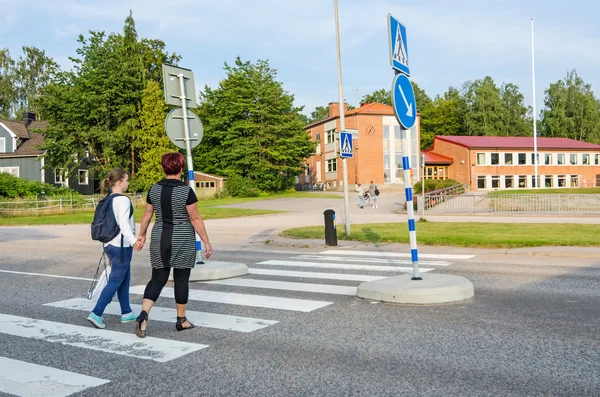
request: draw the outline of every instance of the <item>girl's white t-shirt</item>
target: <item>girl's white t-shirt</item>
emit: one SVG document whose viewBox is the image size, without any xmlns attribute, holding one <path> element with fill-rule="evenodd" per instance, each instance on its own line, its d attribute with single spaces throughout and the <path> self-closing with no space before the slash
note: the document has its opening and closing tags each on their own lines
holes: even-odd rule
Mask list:
<svg viewBox="0 0 600 397">
<path fill-rule="evenodd" d="M 121 232 L 112 240 L 103 246 L 112 245 L 116 247 L 121 247 L 121 235 L 124 237 L 123 242 L 123 247 L 130 247 L 134 245 L 137 240 L 135 236 L 135 224 L 133 216 L 130 216 L 130 209 L 131 203 L 129 198 L 125 196 L 117 196 L 112 201 L 112 208 L 115 215 L 115 218 L 120 228 Z"/>
</svg>

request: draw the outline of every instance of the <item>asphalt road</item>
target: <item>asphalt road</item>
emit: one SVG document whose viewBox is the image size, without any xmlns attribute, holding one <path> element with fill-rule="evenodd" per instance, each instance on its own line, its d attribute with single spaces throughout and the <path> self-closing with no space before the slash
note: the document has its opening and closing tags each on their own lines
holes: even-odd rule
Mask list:
<svg viewBox="0 0 600 397">
<path fill-rule="evenodd" d="M 87 311 L 44 305 L 84 297 L 90 281 L 66 277 L 91 278 L 99 255 L 98 245 L 56 237 L 50 229 L 4 229 L 0 241 L 0 390 L 17 386 L 2 376 L 17 367 L 15 362 L 38 365 L 105 381 L 102 385 L 70 390 L 76 396 L 464 396 L 511 395 L 596 396 L 600 394 L 600 259 L 552 256 L 516 264 L 511 261 L 490 260 L 491 255 L 475 254 L 469 259 L 422 258 L 422 268 L 437 273 L 458 275 L 468 278 L 475 287 L 475 298 L 458 303 L 433 306 L 405 306 L 366 301 L 336 290 L 335 286 L 356 287 L 361 281 L 317 277 L 316 273 L 335 273 L 338 277 L 387 276 L 397 275 L 403 259 L 386 256 L 394 247 L 363 247 L 353 253 L 326 252 L 322 247 L 303 248 L 259 246 L 217 250 L 213 260 L 243 262 L 256 272 L 243 278 L 259 283 L 251 286 L 191 283 L 193 291 L 223 292 L 242 295 L 236 303 L 190 300 L 188 311 L 236 316 L 235 325 L 255 319 L 256 330 L 245 332 L 217 328 L 214 324 L 176 333 L 173 321 L 158 321 L 158 311 L 151 313 L 148 334 L 162 343 L 187 342 L 198 351 L 169 350 L 179 358 L 161 357 L 161 344 L 153 350 L 129 341 L 133 331 L 133 324 L 120 324 L 116 315 L 104 314 L 107 329 L 87 336 L 87 330 L 97 331 L 86 321 Z M 131 286 L 143 286 L 150 277 L 147 249 L 133 258 Z M 47 380 L 29 384 L 30 390 L 43 390 L 42 396 L 62 387 Z M 391 271 L 352 269 L 354 265 L 397 267 Z M 278 298 L 292 298 L 307 311 L 292 310 L 289 302 L 280 304 Z M 174 300 L 161 296 L 156 307 L 174 309 Z M 295 291 L 309 285 L 328 293 Z M 249 295 L 267 296 L 260 305 L 250 306 L 255 298 Z M 46 324 L 51 324 L 35 338 L 27 335 Z M 140 304 L 142 295 L 131 294 L 131 303 Z M 275 276 L 274 271 L 308 272 L 312 274 L 284 273 Z M 116 341 L 103 341 L 103 335 L 116 335 Z M 265 280 L 303 284 L 269 284 Z M 320 303 L 324 305 L 309 311 L 306 307 Z M 23 272 L 62 276 L 46 277 Z M 438 249 L 437 254 L 445 255 L 449 252 Z M 350 268 L 331 268 L 332 264 Z M 378 252 L 370 257 L 365 251 Z"/>
</svg>

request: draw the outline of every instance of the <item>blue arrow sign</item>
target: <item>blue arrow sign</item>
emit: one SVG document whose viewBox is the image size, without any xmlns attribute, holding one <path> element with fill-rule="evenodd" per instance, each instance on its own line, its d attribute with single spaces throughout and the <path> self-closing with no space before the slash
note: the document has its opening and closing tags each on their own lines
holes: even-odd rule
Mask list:
<svg viewBox="0 0 600 397">
<path fill-rule="evenodd" d="M 407 46 L 407 38 L 406 27 L 389 13 L 388 16 L 388 29 L 389 41 L 390 61 L 393 68 L 409 76 L 410 74 Z"/>
<path fill-rule="evenodd" d="M 416 120 L 416 104 L 414 91 L 411 83 L 407 76 L 399 73 L 395 77 L 393 80 L 392 95 L 393 108 L 396 116 L 400 124 L 406 129 L 412 128 Z"/>
<path fill-rule="evenodd" d="M 353 156 L 352 132 L 347 132 L 343 131 L 345 132 L 340 132 L 340 154 L 342 158 L 352 158 Z"/>
</svg>

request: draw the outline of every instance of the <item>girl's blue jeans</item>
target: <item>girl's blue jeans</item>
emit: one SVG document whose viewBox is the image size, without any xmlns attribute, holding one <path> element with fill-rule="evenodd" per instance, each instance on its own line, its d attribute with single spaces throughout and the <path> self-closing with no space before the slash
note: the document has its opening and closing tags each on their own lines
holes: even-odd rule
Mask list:
<svg viewBox="0 0 600 397">
<path fill-rule="evenodd" d="M 131 272 L 130 267 L 133 251 L 133 247 L 116 247 L 111 245 L 107 245 L 104 250 L 112 265 L 111 273 L 107 284 L 99 297 L 93 312 L 97 316 L 101 317 L 106 307 L 111 301 L 116 292 L 121 308 L 121 314 L 127 314 L 132 312 L 129 301 L 130 277 Z M 123 249 L 123 260 L 121 263 L 121 249 Z"/>
</svg>

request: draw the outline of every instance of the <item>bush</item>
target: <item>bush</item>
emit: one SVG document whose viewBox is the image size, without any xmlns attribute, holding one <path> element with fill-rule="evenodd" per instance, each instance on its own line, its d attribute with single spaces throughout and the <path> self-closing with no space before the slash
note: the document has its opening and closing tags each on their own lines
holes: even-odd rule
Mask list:
<svg viewBox="0 0 600 397">
<path fill-rule="evenodd" d="M 260 194 L 260 190 L 256 186 L 254 182 L 239 175 L 235 175 L 227 177 L 225 185 L 226 194 L 230 195 L 234 197 L 258 197 Z"/>
<path fill-rule="evenodd" d="M 462 184 L 458 181 L 451 179 L 441 180 L 425 179 L 425 193 L 450 187 Z M 422 193 L 421 180 L 414 185 L 413 190 L 414 194 L 418 194 Z"/>
<path fill-rule="evenodd" d="M 8 173 L 0 173 L 0 197 L 10 198 L 27 197 L 34 197 L 43 194 L 47 196 L 66 197 L 72 195 L 80 195 L 71 189 L 64 187 L 56 187 L 56 186 L 38 181 L 33 181 L 22 178 L 18 178 Z"/>
</svg>

